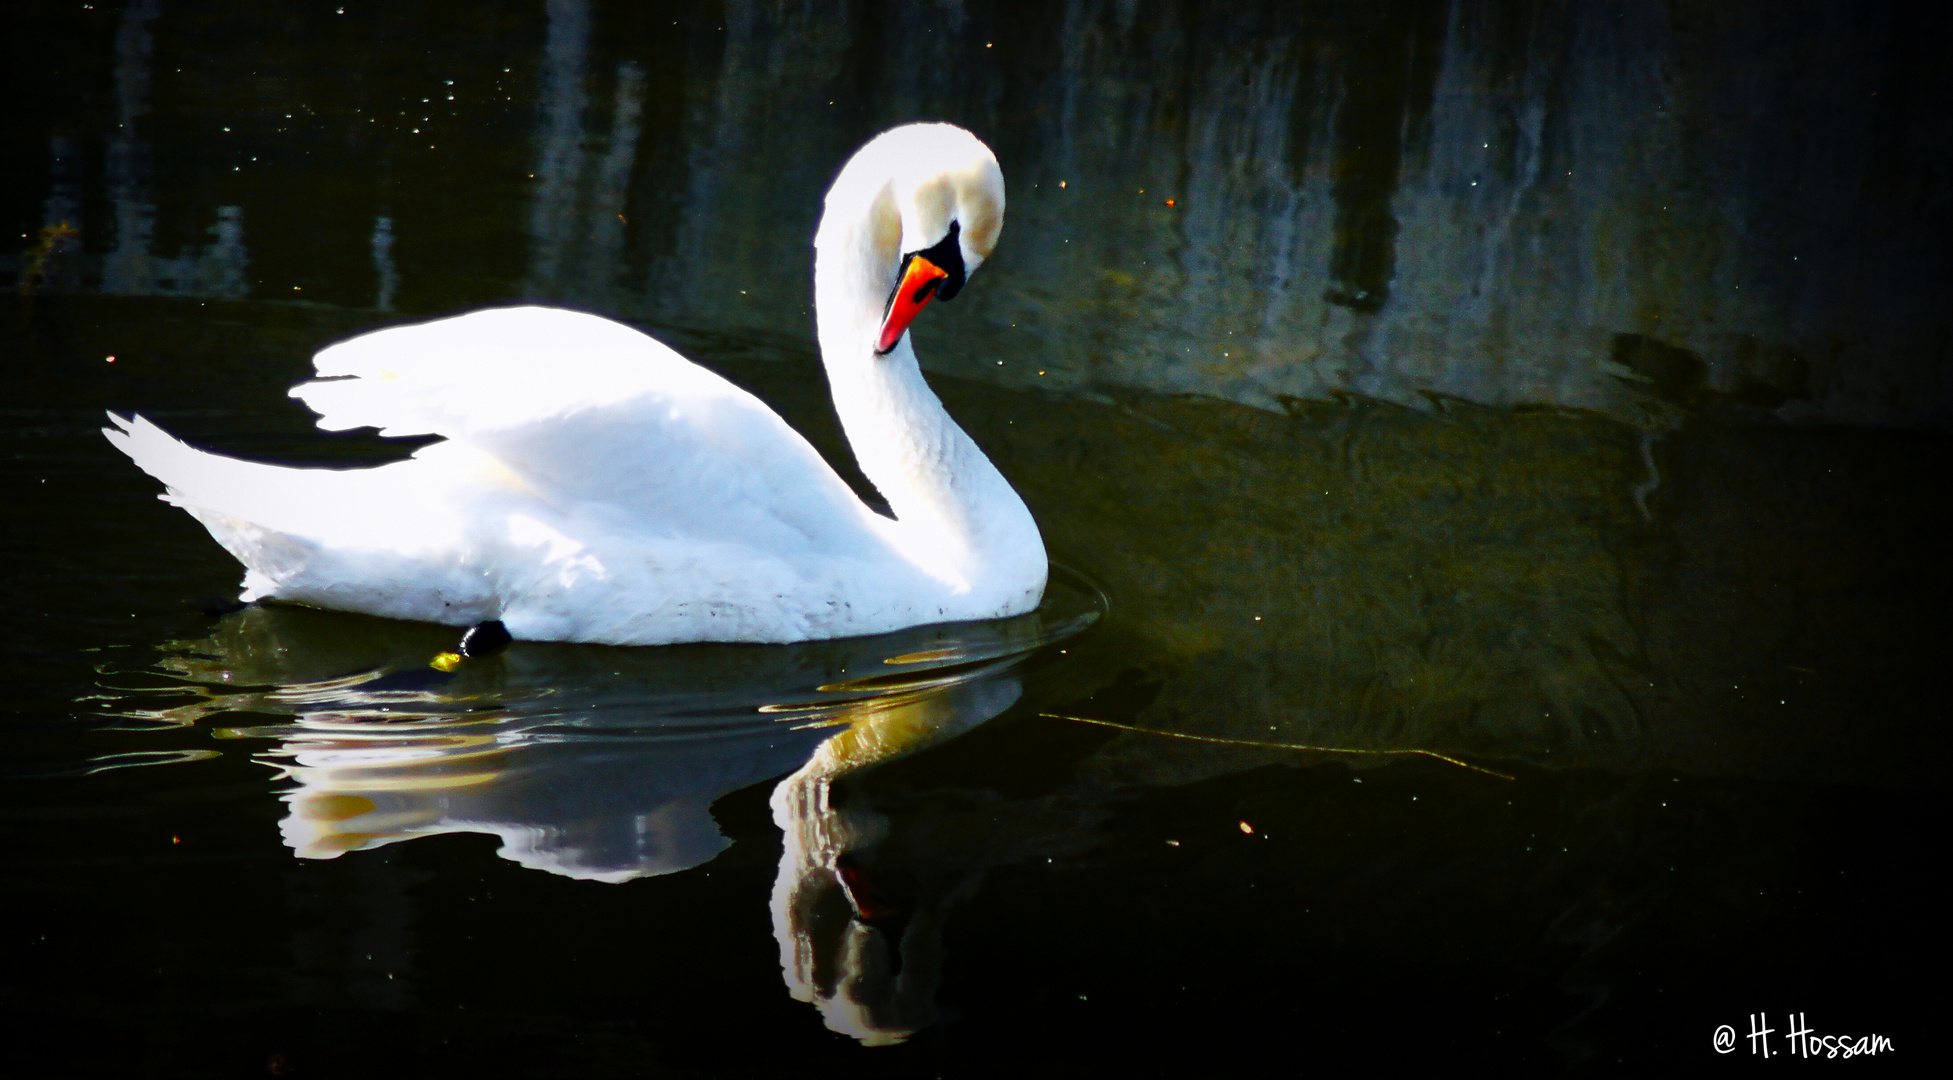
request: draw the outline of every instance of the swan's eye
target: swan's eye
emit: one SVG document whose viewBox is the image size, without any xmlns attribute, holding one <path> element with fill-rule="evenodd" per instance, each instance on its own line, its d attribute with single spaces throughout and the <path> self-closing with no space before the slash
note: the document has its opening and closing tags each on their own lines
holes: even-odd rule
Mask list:
<svg viewBox="0 0 1953 1080">
<path fill-rule="evenodd" d="M 907 254 L 898 269 L 897 280 L 890 293 L 875 351 L 879 355 L 886 355 L 895 346 L 924 305 L 932 299 L 948 300 L 958 292 L 965 278 L 965 267 L 958 241 L 959 225 L 952 221 L 946 238 L 931 247 Z"/>
<path fill-rule="evenodd" d="M 945 271 L 947 276 L 937 281 L 932 280 L 926 288 L 934 287 L 934 299 L 947 302 L 959 292 L 965 281 L 966 273 L 959 240 L 960 224 L 952 220 L 945 238 L 930 247 L 905 256 L 898 275 L 898 282 L 906 271 L 910 260 L 919 256 Z M 925 293 L 914 298 L 918 302 L 926 298 Z"/>
</svg>

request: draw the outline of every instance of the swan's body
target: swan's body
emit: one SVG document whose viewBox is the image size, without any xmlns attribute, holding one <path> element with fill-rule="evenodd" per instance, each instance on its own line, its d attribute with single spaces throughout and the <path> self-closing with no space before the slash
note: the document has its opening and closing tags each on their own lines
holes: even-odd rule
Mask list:
<svg viewBox="0 0 1953 1080">
<path fill-rule="evenodd" d="M 323 349 L 314 360 L 321 379 L 293 389 L 331 431 L 372 425 L 388 436 L 444 435 L 405 461 L 365 470 L 296 469 L 198 452 L 136 416 L 104 432 L 246 567 L 243 596 L 463 626 L 499 618 L 517 639 L 649 644 L 691 641 L 779 642 L 878 633 L 918 624 L 1019 615 L 1038 604 L 1048 569 L 1036 525 L 1019 497 L 926 387 L 904 329 L 929 294 L 908 288 L 929 268 L 947 297 L 990 251 L 1002 219 L 1003 189 L 994 159 L 975 137 L 948 125 L 918 125 L 887 132 L 855 154 L 832 186 L 815 244 L 819 337 L 837 411 L 863 471 L 889 502 L 894 521 L 867 508 L 804 439 L 757 399 L 637 331 L 590 314 L 536 307 L 496 309 L 364 335 Z M 956 263 L 952 276 L 914 253 Z"/>
</svg>

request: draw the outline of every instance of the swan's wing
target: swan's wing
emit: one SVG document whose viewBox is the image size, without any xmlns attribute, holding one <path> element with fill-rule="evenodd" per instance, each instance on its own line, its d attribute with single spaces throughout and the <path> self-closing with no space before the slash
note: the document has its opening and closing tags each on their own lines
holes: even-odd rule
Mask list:
<svg viewBox="0 0 1953 1080">
<path fill-rule="evenodd" d="M 549 308 L 522 307 L 490 310 L 367 334 L 325 348 L 314 359 L 320 378 L 290 391 L 315 411 L 324 430 L 377 427 L 384 436 L 440 435 L 483 451 L 507 469 L 512 481 L 566 516 L 597 516 L 634 535 L 725 539 L 762 548 L 831 551 L 859 545 L 868 511 L 805 440 L 755 397 L 632 328 L 589 314 Z"/>
<path fill-rule="evenodd" d="M 290 392 L 320 414 L 319 427 L 331 431 L 373 426 L 386 436 L 440 435 L 473 438 L 564 419 L 649 394 L 696 401 L 740 392 L 646 335 L 620 323 L 586 313 L 544 307 L 513 307 L 477 311 L 454 317 L 367 333 L 326 347 L 313 358 L 320 380 L 301 384 Z"/>
</svg>

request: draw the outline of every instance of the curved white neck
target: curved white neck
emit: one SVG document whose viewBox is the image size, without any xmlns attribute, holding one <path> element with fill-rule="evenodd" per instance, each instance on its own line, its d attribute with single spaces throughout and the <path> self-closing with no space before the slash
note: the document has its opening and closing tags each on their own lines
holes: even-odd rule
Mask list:
<svg viewBox="0 0 1953 1080">
<path fill-rule="evenodd" d="M 954 422 L 924 380 L 907 334 L 887 356 L 875 356 L 874 348 L 900 259 L 901 223 L 886 182 L 877 187 L 848 186 L 846 173 L 830 194 L 816 241 L 815 290 L 819 341 L 837 413 L 861 469 L 888 502 L 910 551 L 960 586 L 984 593 L 996 589 L 1012 593 L 1042 586 L 1046 568 L 1042 539 L 1026 506 L 972 439 Z"/>
</svg>

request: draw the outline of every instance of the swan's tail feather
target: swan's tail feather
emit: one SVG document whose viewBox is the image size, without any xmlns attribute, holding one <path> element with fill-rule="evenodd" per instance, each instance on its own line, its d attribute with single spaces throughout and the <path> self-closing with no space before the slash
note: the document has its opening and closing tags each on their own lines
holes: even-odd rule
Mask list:
<svg viewBox="0 0 1953 1080">
<path fill-rule="evenodd" d="M 139 414 L 123 417 L 110 411 L 108 418 L 113 426 L 102 428 L 103 435 L 142 470 L 165 485 L 167 491 L 159 498 L 186 508 L 199 501 L 194 493 L 212 487 L 211 463 L 221 459 L 190 447 L 171 436 Z"/>
<path fill-rule="evenodd" d="M 373 467 L 340 470 L 281 466 L 234 459 L 189 447 L 141 416 L 110 416 L 112 426 L 102 430 L 111 443 L 167 488 L 162 498 L 192 514 L 245 569 L 243 600 L 270 598 L 467 626 L 498 615 L 490 582 L 477 570 L 469 571 L 462 520 L 446 500 L 480 480 L 482 465 L 462 448 Z"/>
<path fill-rule="evenodd" d="M 161 498 L 190 511 L 209 510 L 256 520 L 267 511 L 276 512 L 273 502 L 290 502 L 288 482 L 299 470 L 244 461 L 198 450 L 176 439 L 139 414 L 126 418 L 108 413 L 114 427 L 101 429 L 106 438 L 146 473 L 165 484 L 167 491 Z"/>
<path fill-rule="evenodd" d="M 125 418 L 109 412 L 112 427 L 102 429 L 108 440 L 146 473 L 165 484 L 166 492 L 158 497 L 189 512 L 247 569 L 242 599 L 249 601 L 275 594 L 279 585 L 302 569 L 311 559 L 317 544 L 291 528 L 300 524 L 290 510 L 302 501 L 303 493 L 293 489 L 292 476 L 303 471 L 243 461 L 197 450 L 176 439 L 139 414 Z"/>
</svg>

